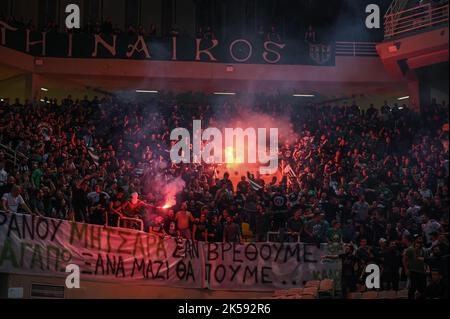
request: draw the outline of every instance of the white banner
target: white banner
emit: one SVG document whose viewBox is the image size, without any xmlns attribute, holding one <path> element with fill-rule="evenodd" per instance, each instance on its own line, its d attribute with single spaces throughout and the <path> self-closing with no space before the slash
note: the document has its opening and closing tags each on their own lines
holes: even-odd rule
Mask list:
<svg viewBox="0 0 450 319">
<path fill-rule="evenodd" d="M 309 245 L 298 243 L 249 243 L 241 244 L 219 243 L 206 243 L 194 241 L 178 241 L 174 238 L 161 238 L 148 233 L 127 229 L 77 223 L 43 217 L 0 212 L 0 272 L 22 274 L 34 274 L 67 277 L 65 270 L 68 264 L 75 264 L 80 267 L 81 279 L 109 281 L 132 281 L 142 284 L 222 290 L 268 291 L 278 289 L 301 287 L 305 281 L 330 278 L 340 282 L 340 262 L 322 262 L 321 255 L 339 252 L 339 247 L 332 249 L 326 245 L 320 248 L 315 245 Z"/>
<path fill-rule="evenodd" d="M 327 254 L 339 252 L 340 247 L 332 247 L 336 250 L 332 252 L 327 244 L 319 248 L 315 245 L 299 243 L 248 243 L 244 245 L 225 243 L 208 243 L 204 245 L 204 250 L 206 263 L 205 268 L 205 275 L 210 289 L 217 290 L 250 290 L 261 291 L 302 287 L 305 282 L 310 280 L 333 279 L 338 283 L 340 282 L 341 262 L 330 262 L 322 261 L 321 257 Z"/>
<path fill-rule="evenodd" d="M 106 227 L 96 225 L 77 223 L 43 217 L 17 214 L 9 214 L 0 212 L 0 272 L 60 276 L 67 276 L 65 269 L 67 264 L 75 264 L 80 267 L 81 279 L 85 278 L 103 280 L 133 280 L 154 285 L 199 288 L 203 286 L 203 255 L 201 246 L 197 242 L 185 241 L 178 245 L 174 238 L 162 239 L 157 236 L 143 232 L 120 228 Z"/>
</svg>

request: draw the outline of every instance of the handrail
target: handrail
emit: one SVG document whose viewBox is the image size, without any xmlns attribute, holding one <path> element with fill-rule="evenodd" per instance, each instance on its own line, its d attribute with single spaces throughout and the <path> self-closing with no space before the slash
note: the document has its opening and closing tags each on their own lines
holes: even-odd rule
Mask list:
<svg viewBox="0 0 450 319">
<path fill-rule="evenodd" d="M 386 22 L 388 19 L 389 21 L 389 16 L 393 14 L 397 13 L 403 10 L 407 5 L 409 1 L 407 0 L 393 0 L 390 5 L 385 15 Z M 392 29 L 396 26 L 395 25 L 394 23 L 390 23 L 386 28 L 386 30 Z"/>
<path fill-rule="evenodd" d="M 335 49 L 337 56 L 377 56 L 378 54 L 376 50 L 376 44 L 378 43 L 372 42 L 351 42 L 339 41 L 341 42 L 336 42 Z"/>
<path fill-rule="evenodd" d="M 409 24 L 402 25 L 398 27 L 398 31 L 403 31 L 411 29 L 411 30 L 415 29 L 419 27 L 423 27 L 429 25 L 425 22 L 427 21 L 416 21 L 413 25 Z M 443 22 L 445 22 L 445 20 L 443 19 L 439 20 L 437 20 L 436 23 Z"/>
<path fill-rule="evenodd" d="M 118 222 L 118 227 L 125 228 L 135 228 L 133 227 L 129 227 L 130 225 L 133 226 L 133 222 L 136 226 L 137 223 L 139 227 L 139 229 L 137 230 L 144 231 L 144 224 L 142 220 L 137 218 L 125 217 L 119 217 Z M 121 222 L 125 222 L 125 225 L 121 223 Z"/>
<path fill-rule="evenodd" d="M 386 15 L 384 23 L 385 31 L 385 38 L 388 38 L 416 30 L 443 24 L 448 21 L 449 15 L 448 10 L 449 6 L 448 3 L 444 4 L 434 4 L 428 3 L 397 12 L 394 12 Z"/>
<path fill-rule="evenodd" d="M 0 149 L 4 150 L 5 155 L 8 157 L 10 157 L 6 159 L 13 163 L 14 167 L 15 168 L 17 164 L 17 159 L 19 158 L 27 160 L 30 159 L 22 153 L 18 151 L 14 150 L 10 147 L 1 143 L 0 144 Z"/>
<path fill-rule="evenodd" d="M 418 9 L 425 8 L 428 10 L 430 7 L 434 7 L 434 9 L 443 7 L 448 6 L 448 3 L 442 4 L 437 4 L 428 3 L 420 5 L 412 7 L 411 7 L 407 9 L 396 12 L 390 14 L 386 14 L 385 17 L 385 18 L 394 17 L 398 15 L 402 15 L 408 12 L 415 11 Z"/>
<path fill-rule="evenodd" d="M 408 1 L 409 0 L 393 0 L 390 5 L 386 12 L 385 17 L 389 15 L 393 12 L 394 13 L 401 11 L 407 5 Z"/>
<path fill-rule="evenodd" d="M 279 241 L 282 239 L 280 238 L 281 232 L 279 231 L 268 231 L 266 234 L 266 242 L 275 242 L 271 240 L 271 236 L 277 236 L 277 240 Z M 298 240 L 294 241 L 300 243 L 300 233 L 298 232 L 293 232 L 287 231 L 283 233 L 289 237 L 296 237 L 297 239 Z"/>
<path fill-rule="evenodd" d="M 427 11 L 417 12 L 407 16 L 404 16 L 397 18 L 397 25 L 403 23 L 405 23 L 410 22 L 412 17 L 422 16 L 423 17 L 434 17 L 438 16 L 439 17 L 441 16 L 439 11 L 444 11 L 444 14 L 447 8 L 445 7 L 440 7 L 436 8 L 431 8 L 431 9 Z"/>
</svg>

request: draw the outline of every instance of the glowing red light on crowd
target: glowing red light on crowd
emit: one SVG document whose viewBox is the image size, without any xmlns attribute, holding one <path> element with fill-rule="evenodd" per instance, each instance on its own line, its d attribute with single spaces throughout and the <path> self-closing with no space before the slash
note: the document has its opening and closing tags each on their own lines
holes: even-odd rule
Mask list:
<svg viewBox="0 0 450 319">
<path fill-rule="evenodd" d="M 173 207 L 175 204 L 176 203 L 174 199 L 168 199 L 165 204 L 160 208 L 165 209 L 167 209 Z"/>
</svg>

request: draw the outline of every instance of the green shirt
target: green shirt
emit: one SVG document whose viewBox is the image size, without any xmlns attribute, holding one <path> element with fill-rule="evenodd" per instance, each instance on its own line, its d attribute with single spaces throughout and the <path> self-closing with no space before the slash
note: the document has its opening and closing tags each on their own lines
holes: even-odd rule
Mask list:
<svg viewBox="0 0 450 319">
<path fill-rule="evenodd" d="M 41 179 L 43 175 L 43 173 L 41 169 L 38 168 L 34 170 L 31 176 L 32 184 L 38 188 L 40 187 Z"/>
<path fill-rule="evenodd" d="M 341 242 L 342 240 L 342 230 L 340 229 L 329 228 L 327 236 L 329 241 L 336 242 Z"/>
</svg>

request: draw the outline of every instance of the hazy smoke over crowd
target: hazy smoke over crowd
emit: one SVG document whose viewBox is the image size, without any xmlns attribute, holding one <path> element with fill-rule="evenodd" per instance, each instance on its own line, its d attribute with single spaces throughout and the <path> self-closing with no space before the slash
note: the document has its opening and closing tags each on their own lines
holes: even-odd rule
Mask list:
<svg viewBox="0 0 450 319">
<path fill-rule="evenodd" d="M 163 208 L 169 208 L 175 205 L 177 195 L 181 193 L 186 185 L 184 180 L 180 177 L 173 177 L 167 169 L 167 164 L 163 162 L 160 162 L 149 167 L 144 174 L 144 194 L 150 199 L 155 200 L 155 202 Z"/>
<path fill-rule="evenodd" d="M 292 117 L 293 111 L 291 107 L 280 110 L 269 107 L 261 111 L 261 106 L 255 97 L 249 95 L 245 97 L 224 98 L 211 96 L 202 102 L 196 102 L 212 106 L 212 113 L 205 117 L 206 121 L 202 121 L 202 128 L 215 127 L 224 132 L 224 128 L 241 129 L 253 128 L 256 132 L 258 128 L 266 128 L 267 136 L 266 146 L 268 150 L 270 143 L 268 138 L 270 129 L 276 128 L 278 132 L 278 148 L 285 143 L 294 143 L 298 137 L 293 128 Z M 150 162 L 146 162 L 141 179 L 143 183 L 142 194 L 149 201 L 161 208 L 168 208 L 175 205 L 178 197 L 186 187 L 186 183 L 178 174 L 174 174 L 174 170 L 168 160 L 155 159 Z M 149 136 L 152 132 L 175 128 L 173 123 L 168 126 L 161 120 L 156 100 L 150 102 L 142 102 L 143 107 L 141 112 L 134 114 L 133 108 L 117 110 L 119 119 L 124 118 L 132 132 L 136 130 L 134 122 L 135 118 L 142 117 L 138 134 L 128 134 L 128 143 L 135 145 L 142 144 L 139 150 L 149 142 Z M 124 93 L 115 95 L 120 100 L 129 101 L 130 105 L 134 104 L 139 100 L 138 95 Z M 203 118 L 204 114 L 194 109 L 191 118 L 197 120 Z M 188 106 L 178 101 L 178 112 L 189 110 Z M 176 110 L 171 102 L 166 101 L 168 109 Z M 192 133 L 189 123 L 179 123 L 183 126 L 187 124 L 186 128 Z M 246 155 L 253 150 L 246 145 Z M 166 135 L 165 139 L 170 138 Z"/>
<path fill-rule="evenodd" d="M 184 180 L 180 177 L 176 177 L 175 179 L 170 180 L 160 186 L 162 186 L 162 191 L 161 192 L 164 197 L 165 201 L 163 205 L 163 208 L 169 208 L 175 205 L 176 203 L 176 196 L 182 192 L 185 186 L 185 184 Z M 158 185 L 160 182 L 156 180 L 154 185 Z"/>
<path fill-rule="evenodd" d="M 255 130 L 259 128 L 266 128 L 267 132 L 271 128 L 277 128 L 279 133 L 279 142 L 294 141 L 296 137 L 289 116 L 285 115 L 272 115 L 256 112 L 250 109 L 243 109 L 236 114 L 232 118 L 227 120 L 223 119 L 218 119 L 216 124 L 220 128 L 230 127 L 231 128 L 240 128 L 244 129 L 249 128 L 254 128 Z M 214 122 L 210 124 L 213 126 Z"/>
<path fill-rule="evenodd" d="M 224 113 L 224 109 L 227 110 L 226 104 L 218 103 L 214 115 L 214 120 L 210 122 L 210 126 L 221 128 L 240 128 L 244 129 L 249 128 L 266 128 L 267 132 L 271 128 L 278 128 L 279 143 L 294 142 L 298 137 L 293 128 L 293 124 L 291 121 L 292 109 L 284 108 L 282 112 L 279 112 L 275 110 L 255 111 L 254 108 L 257 102 L 254 98 L 249 98 L 243 102 L 233 106 L 233 111 L 230 113 Z"/>
</svg>

